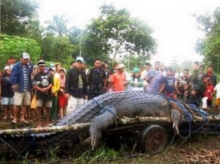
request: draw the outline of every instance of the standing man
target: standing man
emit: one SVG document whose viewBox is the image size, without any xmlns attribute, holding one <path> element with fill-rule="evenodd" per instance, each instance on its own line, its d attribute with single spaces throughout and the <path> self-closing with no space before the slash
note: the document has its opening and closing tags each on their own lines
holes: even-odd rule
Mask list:
<svg viewBox="0 0 220 164">
<path fill-rule="evenodd" d="M 102 69 L 102 61 L 100 59 L 96 59 L 94 65 L 94 67 L 89 70 L 87 76 L 89 88 L 88 93 L 88 99 L 91 99 L 99 95 L 101 95 L 106 88 L 107 79 L 106 77 L 106 73 L 104 69 Z"/>
<path fill-rule="evenodd" d="M 45 71 L 45 67 L 46 65 L 44 61 L 45 60 L 39 60 L 38 63 L 39 72 L 34 76 L 33 81 L 33 86 L 36 91 L 36 97 L 37 113 L 37 117 L 38 123 L 37 128 L 42 127 L 42 123 L 41 121 L 42 117 L 41 112 L 45 106 L 46 112 L 46 118 L 45 125 L 48 125 L 50 121 L 50 112 L 52 105 L 52 94 L 51 90 L 53 81 L 52 75 L 48 72 Z"/>
<path fill-rule="evenodd" d="M 68 70 L 66 75 L 65 90 L 65 95 L 68 100 L 67 113 L 68 114 L 72 112 L 77 106 L 83 104 L 85 98 L 86 100 L 87 98 L 87 79 L 85 71 L 82 70 L 82 64 L 84 61 L 85 60 L 81 57 L 77 57 L 76 60 L 75 67 L 72 68 Z"/>
<path fill-rule="evenodd" d="M 147 74 L 147 75 L 146 79 L 148 83 L 147 90 L 148 92 L 155 93 L 162 93 L 162 90 L 163 92 L 165 86 L 164 77 L 162 71 L 160 69 L 161 65 L 159 61 L 156 61 L 154 64 L 154 70 L 150 70 Z"/>
<path fill-rule="evenodd" d="M 20 106 L 22 110 L 21 117 L 21 122 L 28 123 L 25 119 L 26 112 L 27 108 L 30 104 L 31 98 L 31 94 L 30 92 L 32 87 L 31 80 L 31 76 L 32 70 L 28 63 L 29 63 L 30 57 L 28 53 L 25 52 L 21 54 L 20 61 L 16 63 L 13 67 L 11 75 L 11 79 L 12 89 L 15 93 L 14 94 L 14 102 L 15 106 L 14 111 L 14 118 L 12 121 L 13 123 L 17 123 L 18 117 L 19 108 Z"/>
<path fill-rule="evenodd" d="M 126 79 L 126 75 L 124 71 L 125 66 L 123 65 L 125 64 L 118 64 L 117 67 L 117 71 L 113 74 L 112 74 L 110 78 L 111 78 L 111 81 L 112 89 L 114 92 L 121 91 L 125 91 L 125 87 L 127 86 L 129 82 Z"/>
<path fill-rule="evenodd" d="M 200 65 L 198 61 L 194 62 L 193 67 L 193 72 L 190 78 L 189 87 L 190 91 L 189 102 L 187 103 L 192 104 L 193 104 L 199 107 L 201 105 L 201 101 L 203 96 L 203 94 L 205 90 L 205 76 L 203 70 Z"/>
<path fill-rule="evenodd" d="M 183 71 L 183 75 L 178 79 L 177 79 L 175 87 L 176 87 L 177 94 L 177 98 L 181 100 L 182 101 L 187 102 L 189 94 L 188 91 L 189 79 L 190 81 L 189 69 L 184 69 Z"/>
<path fill-rule="evenodd" d="M 144 90 L 148 89 L 147 88 L 147 83 L 146 78 L 147 74 L 150 70 L 151 68 L 151 64 L 150 63 L 146 63 L 146 66 L 145 71 L 144 69 L 141 73 L 141 78 L 144 80 L 143 83 Z"/>
</svg>

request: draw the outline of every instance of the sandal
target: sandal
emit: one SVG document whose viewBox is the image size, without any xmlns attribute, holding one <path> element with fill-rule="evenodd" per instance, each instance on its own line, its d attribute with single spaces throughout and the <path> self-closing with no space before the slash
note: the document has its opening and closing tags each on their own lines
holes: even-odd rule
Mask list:
<svg viewBox="0 0 220 164">
<path fill-rule="evenodd" d="M 3 119 L 6 120 L 7 120 L 7 116 L 4 116 Z"/>
</svg>

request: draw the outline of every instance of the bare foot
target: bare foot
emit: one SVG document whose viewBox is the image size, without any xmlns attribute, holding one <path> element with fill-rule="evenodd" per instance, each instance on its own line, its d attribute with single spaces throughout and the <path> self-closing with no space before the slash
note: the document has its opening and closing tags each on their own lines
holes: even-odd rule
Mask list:
<svg viewBox="0 0 220 164">
<path fill-rule="evenodd" d="M 19 120 L 23 123 L 28 124 L 28 121 L 24 119 Z"/>
<path fill-rule="evenodd" d="M 35 127 L 37 128 L 41 128 L 42 126 L 43 125 L 39 124 Z"/>
<path fill-rule="evenodd" d="M 12 121 L 12 123 L 16 124 L 17 123 L 17 119 L 15 117 Z"/>
</svg>

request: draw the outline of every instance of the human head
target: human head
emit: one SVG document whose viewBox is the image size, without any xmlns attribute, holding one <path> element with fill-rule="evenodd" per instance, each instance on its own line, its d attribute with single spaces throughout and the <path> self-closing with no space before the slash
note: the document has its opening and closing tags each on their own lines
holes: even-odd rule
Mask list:
<svg viewBox="0 0 220 164">
<path fill-rule="evenodd" d="M 150 63 L 146 63 L 146 70 L 149 71 L 151 67 L 151 64 Z"/>
<path fill-rule="evenodd" d="M 28 64 L 30 59 L 30 55 L 28 53 L 24 52 L 21 54 L 20 60 L 22 64 L 27 65 Z"/>
<path fill-rule="evenodd" d="M 59 71 L 62 67 L 60 63 L 56 63 L 55 65 L 55 69 L 58 73 Z"/>
<path fill-rule="evenodd" d="M 76 61 L 72 61 L 71 63 L 70 61 L 70 68 L 74 68 L 75 66 Z"/>
<path fill-rule="evenodd" d="M 85 60 L 81 57 L 77 57 L 76 60 L 75 66 L 77 69 L 81 69 L 82 68 L 82 64 L 84 61 Z"/>
<path fill-rule="evenodd" d="M 161 63 L 159 61 L 155 61 L 154 65 L 154 69 L 157 71 L 159 71 L 161 66 Z"/>
<path fill-rule="evenodd" d="M 53 75 L 54 75 L 56 71 L 54 67 L 50 67 L 49 70 L 49 72 Z"/>
<path fill-rule="evenodd" d="M 134 68 L 133 69 L 133 74 L 135 77 L 140 76 L 140 69 L 136 67 Z"/>
<path fill-rule="evenodd" d="M 101 68 L 102 64 L 102 61 L 100 59 L 96 59 L 94 63 L 94 67 L 97 68 Z"/>
<path fill-rule="evenodd" d="M 45 68 L 46 64 L 44 60 L 40 59 L 42 60 L 39 60 L 37 64 L 38 66 L 39 72 L 45 72 Z"/>
<path fill-rule="evenodd" d="M 195 61 L 193 64 L 193 68 L 194 72 L 195 70 L 199 70 L 200 69 L 200 65 L 198 61 Z"/>
<path fill-rule="evenodd" d="M 212 66 L 209 66 L 207 69 L 207 73 L 213 74 L 211 73 L 213 73 L 213 69 Z"/>
<path fill-rule="evenodd" d="M 63 77 L 65 76 L 66 70 L 63 68 L 62 67 L 59 71 L 60 76 Z"/>
<path fill-rule="evenodd" d="M 184 78 L 188 78 L 189 76 L 189 69 L 184 68 L 186 69 L 183 70 L 183 76 Z"/>
<path fill-rule="evenodd" d="M 5 66 L 4 69 L 4 74 L 6 75 L 10 75 L 11 73 L 11 67 L 9 66 Z"/>
<path fill-rule="evenodd" d="M 166 69 L 166 76 L 170 76 L 173 75 L 173 71 L 172 68 L 168 67 Z"/>
<path fill-rule="evenodd" d="M 207 84 L 210 85 L 212 85 L 212 81 L 211 78 L 208 78 L 207 80 Z"/>
<path fill-rule="evenodd" d="M 120 63 L 119 65 L 118 63 L 117 70 L 120 72 L 124 72 L 124 68 L 125 68 L 124 64 Z"/>
</svg>

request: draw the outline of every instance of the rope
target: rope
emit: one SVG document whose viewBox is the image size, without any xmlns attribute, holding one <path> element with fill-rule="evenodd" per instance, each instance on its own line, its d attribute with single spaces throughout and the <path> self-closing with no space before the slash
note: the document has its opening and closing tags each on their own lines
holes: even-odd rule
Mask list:
<svg viewBox="0 0 220 164">
<path fill-rule="evenodd" d="M 113 105 L 117 103 L 123 99 L 123 97 L 119 99 L 110 105 L 111 106 L 106 107 L 104 106 L 94 99 L 90 99 L 97 104 L 101 109 L 98 115 L 100 115 L 106 112 L 106 111 L 114 115 L 114 116 L 118 114 L 116 113 L 114 113 L 111 108 Z"/>
<path fill-rule="evenodd" d="M 20 155 L 21 154 L 17 152 L 19 151 L 17 151 L 9 144 L 1 137 L 0 136 L 0 140 L 3 141 L 1 142 L 8 146 L 11 150 L 17 154 L 18 156 L 19 157 L 23 160 L 27 161 L 29 164 L 33 164 L 35 163 L 31 161 L 26 159 L 22 156 Z"/>
<path fill-rule="evenodd" d="M 33 145 L 32 144 L 35 140 L 35 136 L 32 136 L 32 140 L 27 144 L 27 147 L 26 145 L 23 151 L 23 152 L 29 148 L 31 146 L 29 145 Z"/>
<path fill-rule="evenodd" d="M 179 133 L 178 135 L 181 139 L 182 138 L 186 140 L 190 137 L 191 137 L 192 131 L 191 123 L 190 121 L 189 126 L 188 132 L 187 136 L 184 136 Z"/>
</svg>

